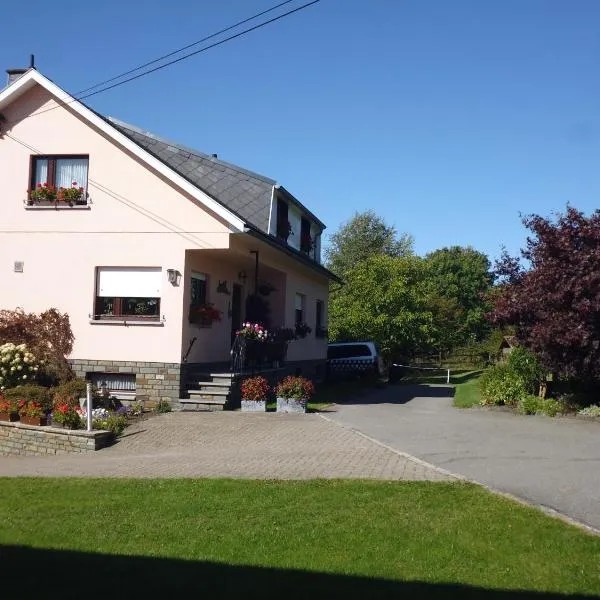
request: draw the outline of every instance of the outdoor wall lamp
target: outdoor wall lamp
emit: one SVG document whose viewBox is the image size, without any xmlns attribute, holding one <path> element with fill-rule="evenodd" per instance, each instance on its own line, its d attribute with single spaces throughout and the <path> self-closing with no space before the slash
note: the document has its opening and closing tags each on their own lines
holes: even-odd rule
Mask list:
<svg viewBox="0 0 600 600">
<path fill-rule="evenodd" d="M 175 286 L 180 284 L 179 283 L 181 277 L 181 273 L 178 270 L 174 269 L 169 269 L 167 270 L 168 282 Z"/>
</svg>

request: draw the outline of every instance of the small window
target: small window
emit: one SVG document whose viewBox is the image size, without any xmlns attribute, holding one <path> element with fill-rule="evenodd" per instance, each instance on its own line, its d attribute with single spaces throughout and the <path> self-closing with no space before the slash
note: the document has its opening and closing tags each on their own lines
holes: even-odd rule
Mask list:
<svg viewBox="0 0 600 600">
<path fill-rule="evenodd" d="M 78 155 L 76 156 L 32 156 L 31 161 L 31 175 L 29 187 L 28 201 L 30 205 L 40 205 L 62 203 L 69 205 L 87 205 L 87 192 L 89 157 Z"/>
<path fill-rule="evenodd" d="M 309 220 L 303 217 L 301 220 L 301 238 L 300 247 L 301 251 L 305 253 L 310 254 L 314 247 L 314 241 L 311 235 L 311 225 Z"/>
<path fill-rule="evenodd" d="M 289 222 L 288 205 L 286 202 L 281 199 L 277 199 L 277 220 L 276 233 L 277 237 L 287 242 L 287 240 L 291 232 L 291 227 Z"/>
<path fill-rule="evenodd" d="M 325 326 L 324 311 L 324 302 L 321 300 L 316 300 L 315 311 L 315 336 L 320 339 L 327 337 L 327 331 Z"/>
<path fill-rule="evenodd" d="M 95 319 L 160 320 L 160 298 L 162 269 L 158 268 L 116 267 L 97 267 L 95 308 L 94 315 Z"/>
<path fill-rule="evenodd" d="M 191 306 L 199 306 L 207 303 L 207 275 L 203 273 L 192 272 L 191 277 Z"/>
<path fill-rule="evenodd" d="M 306 300 L 306 296 L 300 293 L 296 293 L 295 298 L 295 324 L 305 323 Z"/>
</svg>

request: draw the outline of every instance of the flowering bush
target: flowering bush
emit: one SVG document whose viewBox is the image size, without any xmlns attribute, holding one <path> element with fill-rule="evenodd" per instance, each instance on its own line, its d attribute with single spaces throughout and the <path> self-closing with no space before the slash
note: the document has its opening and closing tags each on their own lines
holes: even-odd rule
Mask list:
<svg viewBox="0 0 600 600">
<path fill-rule="evenodd" d="M 309 400 L 314 394 L 314 386 L 312 381 L 300 376 L 287 376 L 275 387 L 275 393 L 278 398 L 302 400 Z"/>
<path fill-rule="evenodd" d="M 43 183 L 45 184 L 38 183 L 36 187 L 32 190 L 28 191 L 30 201 L 52 201 L 56 200 L 57 196 L 57 192 L 55 186 L 47 184 L 48 182 Z"/>
<path fill-rule="evenodd" d="M 46 411 L 42 403 L 33 401 L 19 400 L 18 405 L 18 411 L 20 416 L 32 417 L 32 418 L 44 416 Z"/>
<path fill-rule="evenodd" d="M 6 343 L 0 346 L 0 390 L 16 386 L 30 380 L 34 379 L 39 368 L 38 363 L 34 355 L 28 351 L 27 346 L 23 344 L 16 345 L 12 343 Z"/>
<path fill-rule="evenodd" d="M 269 390 L 268 382 L 264 376 L 256 376 L 244 380 L 241 385 L 242 400 L 261 401 L 266 400 Z"/>
<path fill-rule="evenodd" d="M 6 399 L 0 393 L 0 413 L 12 413 L 18 411 L 18 402 L 14 399 Z"/>
<path fill-rule="evenodd" d="M 81 409 L 77 406 L 67 403 L 58 403 L 55 407 L 52 413 L 52 421 L 58 423 L 62 424 L 72 429 L 79 429 L 82 425 Z"/>
<path fill-rule="evenodd" d="M 266 341 L 268 337 L 268 331 L 261 325 L 257 323 L 246 322 L 241 329 L 236 332 L 236 335 L 248 339 L 254 339 L 262 341 Z"/>
<path fill-rule="evenodd" d="M 60 187 L 58 191 L 57 196 L 58 200 L 71 203 L 80 201 L 84 194 L 84 188 L 77 185 L 77 181 L 73 181 L 71 188 Z"/>
<path fill-rule="evenodd" d="M 9 340 L 15 344 L 25 344 L 27 348 L 36 358 L 40 367 L 35 379 L 49 386 L 71 380 L 73 376 L 72 370 L 65 357 L 72 352 L 74 339 L 70 324 L 69 316 L 52 308 L 39 314 L 33 313 L 25 313 L 21 308 L 14 310 L 0 310 L 0 343 Z"/>
<path fill-rule="evenodd" d="M 211 302 L 206 304 L 194 305 L 190 306 L 189 318 L 189 322 L 202 325 L 210 325 L 214 322 L 220 322 L 222 313 L 218 309 L 217 310 Z"/>
</svg>

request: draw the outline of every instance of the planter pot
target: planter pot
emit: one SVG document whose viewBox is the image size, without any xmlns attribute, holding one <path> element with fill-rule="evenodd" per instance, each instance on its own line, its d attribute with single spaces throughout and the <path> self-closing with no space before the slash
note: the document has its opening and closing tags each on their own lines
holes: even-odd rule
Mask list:
<svg viewBox="0 0 600 600">
<path fill-rule="evenodd" d="M 277 397 L 277 412 L 288 413 L 305 413 L 307 401 L 305 400 L 287 399 Z"/>
<path fill-rule="evenodd" d="M 30 425 L 41 426 L 47 426 L 47 416 L 36 417 L 32 417 L 21 415 L 20 418 L 20 422 L 24 424 Z"/>
<path fill-rule="evenodd" d="M 0 421 L 13 422 L 15 422 L 19 420 L 19 416 L 17 412 L 0 412 Z"/>
<path fill-rule="evenodd" d="M 241 399 L 241 408 L 242 412 L 266 412 L 266 401 L 259 401 L 247 400 Z"/>
</svg>

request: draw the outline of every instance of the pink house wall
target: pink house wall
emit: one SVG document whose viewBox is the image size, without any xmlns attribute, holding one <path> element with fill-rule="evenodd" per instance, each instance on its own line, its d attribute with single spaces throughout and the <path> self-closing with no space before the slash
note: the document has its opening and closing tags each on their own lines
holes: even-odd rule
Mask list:
<svg viewBox="0 0 600 600">
<path fill-rule="evenodd" d="M 2 276 L 0 307 L 39 311 L 54 307 L 69 314 L 76 339 L 72 358 L 99 359 L 122 361 L 180 362 L 182 344 L 183 286 L 175 287 L 168 283 L 165 269 L 172 268 L 185 272 L 185 249 L 228 248 L 230 228 L 218 217 L 198 208 L 195 201 L 146 167 L 141 162 L 66 108 L 47 109 L 56 106 L 49 94 L 37 86 L 2 111 L 8 123 L 8 134 L 19 140 L 21 144 L 7 136 L 0 138 L 0 161 L 3 171 L 0 210 L 0 272 Z M 165 321 L 159 326 L 90 324 L 95 292 L 95 269 L 99 266 L 142 266 L 163 267 L 161 313 Z M 89 154 L 89 184 L 90 208 L 82 210 L 26 209 L 24 203 L 29 180 L 30 155 L 37 154 Z M 14 273 L 14 261 L 24 262 L 24 273 Z"/>
</svg>

